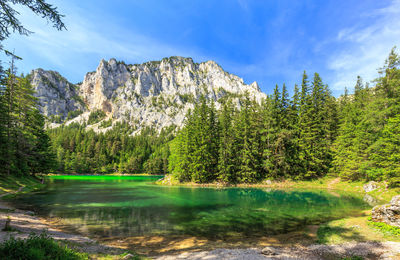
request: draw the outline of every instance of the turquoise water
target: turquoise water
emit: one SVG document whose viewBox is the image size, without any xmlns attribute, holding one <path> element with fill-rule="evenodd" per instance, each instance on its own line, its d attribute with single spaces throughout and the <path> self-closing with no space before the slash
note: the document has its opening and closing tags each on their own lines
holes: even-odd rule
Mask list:
<svg viewBox="0 0 400 260">
<path fill-rule="evenodd" d="M 123 237 L 149 235 L 162 235 L 179 234 L 201 236 L 209 238 L 222 238 L 232 236 L 252 237 L 277 234 L 299 230 L 310 224 L 317 224 L 330 220 L 352 215 L 359 215 L 361 211 L 370 207 L 362 199 L 359 194 L 332 192 L 321 190 L 279 190 L 248 188 L 227 188 L 221 189 L 159 186 L 153 183 L 161 176 L 54 176 L 49 178 L 49 183 L 46 188 L 38 192 L 24 195 L 15 199 L 14 203 L 21 208 L 33 209 L 40 215 L 50 217 L 61 217 L 68 228 L 93 237 L 105 237 L 116 236 Z"/>
</svg>

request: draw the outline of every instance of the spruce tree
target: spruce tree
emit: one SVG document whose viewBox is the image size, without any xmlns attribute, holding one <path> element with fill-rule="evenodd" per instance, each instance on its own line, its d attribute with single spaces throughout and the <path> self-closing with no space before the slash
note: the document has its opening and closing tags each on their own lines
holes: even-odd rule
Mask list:
<svg viewBox="0 0 400 260">
<path fill-rule="evenodd" d="M 236 141 L 233 134 L 232 134 L 234 130 L 233 125 L 234 109 L 231 101 L 228 101 L 223 105 L 219 119 L 220 139 L 219 149 L 218 166 L 218 179 L 223 182 L 228 183 L 237 183 L 237 152 Z"/>
</svg>

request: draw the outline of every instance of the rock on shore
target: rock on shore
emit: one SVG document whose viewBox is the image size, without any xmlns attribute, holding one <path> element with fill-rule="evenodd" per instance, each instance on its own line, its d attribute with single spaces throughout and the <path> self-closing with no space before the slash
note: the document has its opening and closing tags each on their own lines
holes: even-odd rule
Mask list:
<svg viewBox="0 0 400 260">
<path fill-rule="evenodd" d="M 366 193 L 370 192 L 379 188 L 379 183 L 378 183 L 374 181 L 371 181 L 369 182 L 364 185 L 363 184 L 363 188 Z"/>
<path fill-rule="evenodd" d="M 387 204 L 380 206 L 375 206 L 372 210 L 372 220 L 378 222 L 383 222 L 390 225 L 398 227 L 400 227 L 400 195 L 396 195 L 398 196 L 393 197 L 389 204 Z"/>
</svg>

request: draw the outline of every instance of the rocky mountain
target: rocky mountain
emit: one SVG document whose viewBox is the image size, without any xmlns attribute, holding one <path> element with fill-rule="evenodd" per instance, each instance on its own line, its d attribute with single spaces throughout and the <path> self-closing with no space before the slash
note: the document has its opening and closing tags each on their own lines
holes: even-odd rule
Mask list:
<svg viewBox="0 0 400 260">
<path fill-rule="evenodd" d="M 213 100 L 218 108 L 224 99 L 231 98 L 240 106 L 240 101 L 246 93 L 259 102 L 267 96 L 260 89 L 256 82 L 248 85 L 240 78 L 223 70 L 219 65 L 212 61 L 196 63 L 190 58 L 175 57 L 161 59 L 163 60 L 130 65 L 112 59 L 106 61 L 102 59 L 96 71 L 87 73 L 82 83 L 78 84 L 71 84 L 57 72 L 38 69 L 31 72 L 31 82 L 35 89 L 41 105 L 41 110 L 51 121 L 50 127 L 54 127 L 62 123 L 69 124 L 73 122 L 87 123 L 89 128 L 99 131 L 105 131 L 118 122 L 128 122 L 132 127 L 135 133 L 145 126 L 152 126 L 158 129 L 172 125 L 181 126 L 188 111 L 202 95 Z"/>
<path fill-rule="evenodd" d="M 39 108 L 41 112 L 45 115 L 53 118 L 57 116 L 61 119 L 66 119 L 69 111 L 84 110 L 84 105 L 79 96 L 78 91 L 78 86 L 68 82 L 68 81 L 57 72 L 51 71 L 46 71 L 42 69 L 37 69 L 31 72 L 30 77 L 31 83 L 36 91 L 35 96 L 39 98 L 40 107 Z"/>
</svg>

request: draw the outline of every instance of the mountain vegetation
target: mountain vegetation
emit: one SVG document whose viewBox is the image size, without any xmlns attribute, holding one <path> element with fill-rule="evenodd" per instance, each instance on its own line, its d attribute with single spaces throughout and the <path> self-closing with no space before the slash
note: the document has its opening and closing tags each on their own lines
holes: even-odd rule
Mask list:
<svg viewBox="0 0 400 260">
<path fill-rule="evenodd" d="M 293 95 L 290 99 L 285 85 L 281 88 L 276 86 L 273 94 L 269 96 L 260 104 L 249 98 L 245 99 L 240 109 L 229 103 L 225 104 L 221 110 L 217 111 L 213 104 L 204 99 L 188 114 L 185 126 L 171 143 L 171 154 L 169 162 L 169 170 L 179 181 L 204 183 L 218 181 L 233 183 L 252 183 L 267 179 L 287 179 L 304 180 L 322 177 L 328 174 L 336 175 L 348 180 L 371 180 L 388 181 L 393 187 L 400 184 L 399 164 L 400 124 L 399 110 L 400 92 L 400 62 L 398 54 L 393 49 L 380 72 L 380 77 L 375 80 L 376 86 L 371 88 L 359 77 L 352 96 L 347 93 L 336 99 L 332 96 L 328 88 L 316 72 L 310 81 L 305 71 L 300 88 L 295 86 Z"/>
<path fill-rule="evenodd" d="M 9 69 L 5 71 L 1 78 L 0 93 L 0 163 L 2 166 L 0 170 L 0 174 L 15 175 L 21 175 L 33 173 L 47 173 L 54 169 L 54 161 L 53 152 L 50 146 L 50 139 L 44 128 L 45 124 L 45 117 L 39 112 L 37 99 L 33 95 L 34 91 L 30 83 L 29 77 L 22 76 L 16 76 L 16 70 L 14 64 L 13 59 Z"/>
<path fill-rule="evenodd" d="M 181 127 L 171 126 L 160 129 L 145 127 L 134 136 L 129 121 L 113 122 L 102 109 L 91 111 L 87 122 L 63 124 L 55 128 L 44 129 L 45 119 L 39 110 L 29 76 L 16 76 L 13 64 L 3 76 L 0 100 L 1 117 L 0 124 L 0 143 L 2 174 L 24 174 L 53 172 L 68 173 L 130 173 L 171 174 L 183 182 L 207 183 L 216 181 L 226 183 L 253 183 L 268 179 L 281 180 L 285 179 L 302 180 L 316 179 L 328 174 L 338 176 L 348 180 L 374 180 L 387 181 L 393 186 L 399 186 L 400 131 L 400 105 L 400 59 L 394 47 L 385 63 L 384 67 L 379 70 L 380 75 L 371 87 L 358 78 L 353 95 L 346 92 L 338 98 L 333 97 L 328 87 L 317 72 L 311 78 L 304 72 L 301 83 L 295 86 L 290 98 L 286 85 L 276 86 L 273 93 L 260 100 L 246 92 L 239 96 L 231 95 L 219 100 L 218 109 L 215 100 L 205 95 L 191 99 L 196 104 L 188 112 Z M 100 127 L 108 127 L 108 131 L 95 131 L 86 126 L 100 122 Z"/>
<path fill-rule="evenodd" d="M 52 145 L 57 161 L 55 172 L 66 173 L 113 173 L 113 172 L 138 174 L 146 172 L 152 174 L 166 174 L 168 171 L 168 158 L 169 156 L 168 143 L 173 137 L 172 131 L 175 129 L 171 127 L 164 129 L 159 133 L 153 129 L 147 128 L 142 130 L 139 135 L 133 136 L 129 134 L 131 129 L 128 124 L 117 124 L 110 130 L 104 133 L 97 133 L 92 130 L 86 130 L 84 125 L 75 123 L 68 126 L 64 126 L 48 130 Z"/>
<path fill-rule="evenodd" d="M 11 33 L 16 32 L 22 35 L 27 35 L 32 34 L 20 21 L 17 17 L 19 13 L 16 8 L 17 5 L 25 6 L 30 9 L 33 13 L 46 19 L 58 30 L 66 29 L 64 22 L 62 21 L 63 15 L 59 13 L 55 7 L 45 1 L 39 0 L 15 0 L 11 1 L 1 1 L 0 6 L 0 50 L 5 52 L 5 54 L 11 58 L 10 67 L 5 71 L 0 60 L 0 163 L 2 166 L 0 170 L 0 175 L 20 175 L 36 173 L 46 173 L 54 169 L 55 162 L 50 145 L 50 140 L 45 130 L 45 117 L 40 113 L 38 100 L 34 95 L 35 91 L 30 82 L 30 78 L 23 75 L 17 76 L 15 64 L 15 60 L 21 60 L 21 58 L 14 54 L 3 48 L 2 42 L 10 37 Z"/>
</svg>

